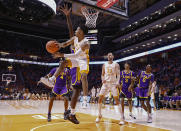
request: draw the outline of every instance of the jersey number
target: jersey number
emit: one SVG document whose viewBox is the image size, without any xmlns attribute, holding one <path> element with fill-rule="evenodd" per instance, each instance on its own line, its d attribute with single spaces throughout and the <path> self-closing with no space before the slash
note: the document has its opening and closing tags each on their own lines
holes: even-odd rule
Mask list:
<svg viewBox="0 0 181 131">
<path fill-rule="evenodd" d="M 112 69 L 109 69 L 108 67 L 107 72 L 108 74 L 112 74 Z"/>
<path fill-rule="evenodd" d="M 144 82 L 146 82 L 146 78 L 144 76 L 143 81 Z"/>
<path fill-rule="evenodd" d="M 125 82 L 128 83 L 128 79 L 125 79 Z"/>
<path fill-rule="evenodd" d="M 63 72 L 60 78 L 63 79 L 64 79 L 64 74 Z"/>
</svg>

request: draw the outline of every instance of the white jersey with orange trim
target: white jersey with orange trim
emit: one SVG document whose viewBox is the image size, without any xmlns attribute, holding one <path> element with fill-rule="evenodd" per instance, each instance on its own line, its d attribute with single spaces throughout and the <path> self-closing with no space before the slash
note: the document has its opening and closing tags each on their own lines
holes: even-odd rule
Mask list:
<svg viewBox="0 0 181 131">
<path fill-rule="evenodd" d="M 118 95 L 118 92 L 116 87 L 117 85 L 117 76 L 116 67 L 117 63 L 113 62 L 114 63 L 110 64 L 108 62 L 106 63 L 105 64 L 105 72 L 104 77 L 105 83 L 103 83 L 101 90 L 99 94 L 101 96 L 103 95 L 104 96 L 111 92 L 111 94 L 115 97 L 119 96 Z"/>
<path fill-rule="evenodd" d="M 105 63 L 105 72 L 104 77 L 106 82 L 111 83 L 116 83 L 117 81 L 117 80 L 116 73 L 117 75 L 116 70 L 116 64 L 118 63 L 114 62 L 111 64 L 110 65 L 107 61 L 107 63 Z"/>
<path fill-rule="evenodd" d="M 81 46 L 84 42 L 88 42 L 88 40 L 89 39 L 85 38 L 79 42 L 78 39 L 79 38 L 75 36 L 74 41 L 75 53 L 79 50 Z M 89 57 L 89 50 L 87 50 L 83 51 L 79 56 L 79 59 L 88 59 Z"/>
<path fill-rule="evenodd" d="M 72 68 L 75 67 L 79 67 L 80 69 L 80 73 L 84 73 L 88 74 L 89 72 L 89 51 L 88 49 L 86 50 L 81 52 L 77 57 L 78 58 L 68 58 L 70 59 L 67 59 L 71 61 L 71 65 L 69 62 L 69 66 Z M 79 38 L 75 36 L 74 41 L 75 52 L 73 53 L 77 53 L 81 47 L 81 44 L 86 43 L 84 42 L 88 42 L 89 41 L 85 38 L 79 42 L 78 39 Z"/>
</svg>

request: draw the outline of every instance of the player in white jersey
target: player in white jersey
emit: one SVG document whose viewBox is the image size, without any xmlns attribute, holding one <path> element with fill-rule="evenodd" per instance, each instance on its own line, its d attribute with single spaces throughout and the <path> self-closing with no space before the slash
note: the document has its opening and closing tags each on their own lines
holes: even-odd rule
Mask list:
<svg viewBox="0 0 181 131">
<path fill-rule="evenodd" d="M 119 100 L 118 92 L 117 88 L 119 87 L 120 75 L 120 68 L 118 63 L 113 62 L 113 59 L 114 57 L 112 53 L 108 53 L 108 62 L 103 65 L 102 72 L 102 84 L 103 84 L 99 95 L 98 106 L 98 116 L 96 120 L 96 122 L 100 122 L 100 121 L 102 117 L 101 111 L 102 105 L 102 100 L 103 100 L 105 95 L 106 95 L 111 91 L 112 94 L 116 103 L 116 105 L 114 107 L 116 111 L 118 110 L 121 116 L 120 123 L 118 124 L 124 124 L 123 117 L 123 115 L 121 111 L 121 108 Z"/>
<path fill-rule="evenodd" d="M 88 83 L 87 76 L 89 72 L 89 50 L 90 46 L 89 42 L 85 37 L 84 35 L 86 34 L 88 30 L 87 29 L 85 26 L 79 26 L 76 31 L 75 34 L 75 36 L 71 38 L 71 39 L 66 42 L 62 43 L 59 43 L 59 46 L 62 48 L 64 48 L 70 45 L 74 45 L 75 49 L 75 53 L 73 54 L 63 54 L 58 52 L 54 54 L 54 57 L 62 57 L 67 58 L 66 62 L 56 71 L 55 75 L 51 78 L 50 79 L 52 82 L 57 76 L 58 73 L 59 75 L 62 71 L 62 67 L 63 69 L 65 65 L 66 66 L 73 68 L 74 67 L 79 67 L 80 69 L 81 79 L 83 91 L 83 107 L 85 108 L 87 107 L 87 103 L 88 87 Z"/>
</svg>

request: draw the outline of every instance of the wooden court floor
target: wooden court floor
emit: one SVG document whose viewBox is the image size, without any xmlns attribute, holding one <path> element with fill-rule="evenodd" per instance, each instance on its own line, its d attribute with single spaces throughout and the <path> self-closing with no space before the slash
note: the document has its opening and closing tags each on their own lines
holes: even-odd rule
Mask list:
<svg viewBox="0 0 181 131">
<path fill-rule="evenodd" d="M 103 109 L 103 113 L 107 114 L 105 119 L 104 117 L 101 122 L 98 124 L 95 123 L 96 115 L 96 106 L 94 105 L 90 105 L 89 109 L 81 111 L 82 110 L 78 110 L 77 117 L 80 121 L 80 124 L 78 125 L 73 124 L 63 119 L 63 102 L 57 101 L 55 102 L 52 113 L 52 122 L 47 122 L 47 115 L 46 113 L 48 105 L 48 101 L 27 101 L 1 101 L 0 104 L 0 131 L 158 131 L 177 130 L 177 129 L 177 128 L 173 129 L 161 128 L 154 123 L 159 123 L 155 119 L 152 125 L 143 124 L 146 119 L 143 116 L 144 120 L 140 122 L 141 118 L 134 122 L 132 122 L 127 119 L 126 120 L 126 124 L 121 126 L 117 123 L 119 123 L 117 115 L 113 115 L 115 114 L 114 110 L 110 109 L 109 111 L 105 109 Z M 109 115 L 114 117 L 110 118 L 109 119 Z M 178 125 L 181 123 L 179 120 Z M 164 118 L 162 122 L 163 124 L 164 122 Z M 175 114 L 179 113 L 181 112 L 175 112 L 177 113 Z M 181 129 L 179 126 L 178 131 L 180 128 Z M 166 118 L 165 121 L 167 121 Z M 79 104 L 78 107 L 79 109 Z"/>
</svg>

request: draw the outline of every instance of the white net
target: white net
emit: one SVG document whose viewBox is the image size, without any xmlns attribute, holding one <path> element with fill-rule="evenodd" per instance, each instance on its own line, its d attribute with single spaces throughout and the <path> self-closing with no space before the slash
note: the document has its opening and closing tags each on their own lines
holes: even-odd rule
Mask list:
<svg viewBox="0 0 181 131">
<path fill-rule="evenodd" d="M 95 28 L 96 27 L 96 23 L 99 13 L 100 12 L 94 9 L 83 6 L 81 9 L 82 14 L 85 16 L 86 20 L 86 24 L 85 25 L 90 28 Z"/>
</svg>

